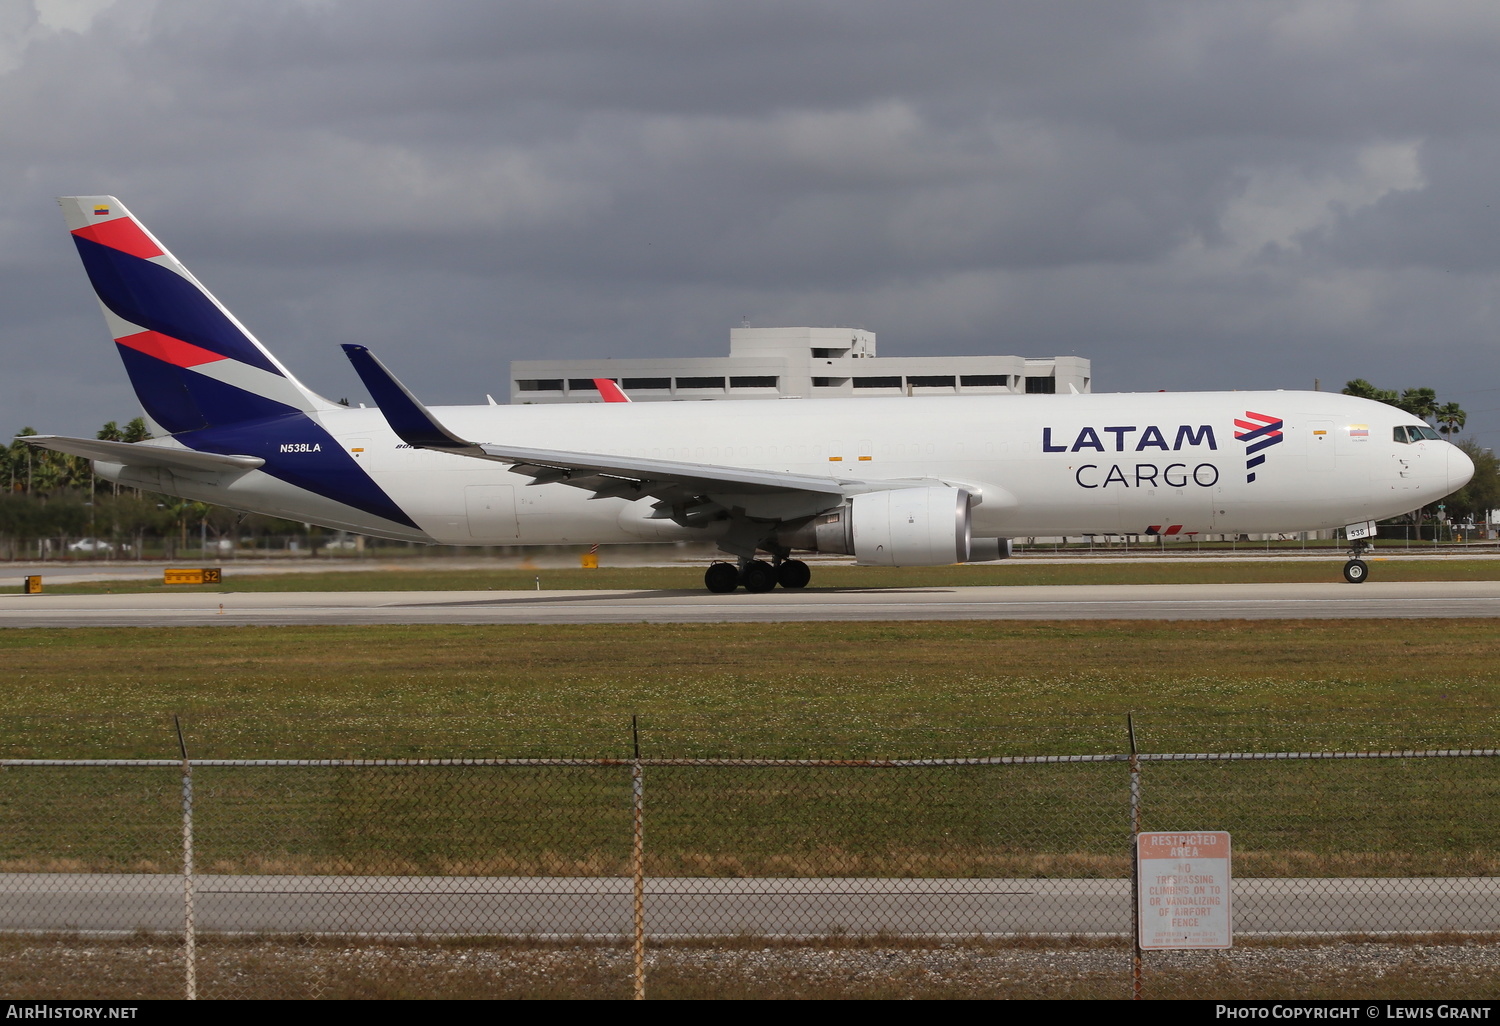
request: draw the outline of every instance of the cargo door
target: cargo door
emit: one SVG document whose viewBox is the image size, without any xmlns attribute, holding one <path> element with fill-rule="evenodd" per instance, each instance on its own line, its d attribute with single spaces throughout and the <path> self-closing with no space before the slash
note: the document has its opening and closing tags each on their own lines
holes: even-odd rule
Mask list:
<svg viewBox="0 0 1500 1026">
<path fill-rule="evenodd" d="M 500 543 L 517 541 L 520 536 L 519 525 L 516 510 L 515 487 L 510 485 L 472 485 L 465 488 L 465 501 L 469 535 L 477 541 Z"/>
</svg>

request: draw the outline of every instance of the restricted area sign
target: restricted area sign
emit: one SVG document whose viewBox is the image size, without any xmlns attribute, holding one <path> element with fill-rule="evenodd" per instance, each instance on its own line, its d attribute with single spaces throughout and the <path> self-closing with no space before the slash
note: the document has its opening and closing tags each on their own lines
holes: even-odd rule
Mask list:
<svg viewBox="0 0 1500 1026">
<path fill-rule="evenodd" d="M 1231 947 L 1231 865 L 1229 832 L 1146 832 L 1136 835 L 1139 879 L 1139 942 L 1141 949 L 1219 949 Z"/>
</svg>

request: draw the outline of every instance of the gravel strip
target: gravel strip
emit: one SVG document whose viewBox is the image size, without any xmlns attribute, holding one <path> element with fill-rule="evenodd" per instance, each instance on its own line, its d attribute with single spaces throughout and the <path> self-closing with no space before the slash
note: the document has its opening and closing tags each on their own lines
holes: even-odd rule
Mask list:
<svg viewBox="0 0 1500 1026">
<path fill-rule="evenodd" d="M 718 948 L 691 946 L 651 949 L 646 956 L 648 994 L 657 997 L 1081 997 L 1126 998 L 1131 993 L 1130 951 L 1120 947 L 1011 947 L 958 944 L 935 946 L 784 945 L 757 947 L 752 944 Z M 341 945 L 321 940 L 302 945 L 268 941 L 208 942 L 199 947 L 200 993 L 206 997 L 243 998 L 280 997 L 374 998 L 389 997 L 629 997 L 633 954 L 628 947 L 573 946 Z M 1415 944 L 1333 942 L 1302 947 L 1240 947 L 1231 951 L 1148 953 L 1143 996 L 1164 998 L 1331 997 L 1410 997 L 1479 998 L 1500 996 L 1500 943 Z M 12 998 L 180 997 L 183 977 L 180 949 L 173 945 L 59 940 L 28 944 L 17 938 L 0 950 L 0 988 Z"/>
</svg>

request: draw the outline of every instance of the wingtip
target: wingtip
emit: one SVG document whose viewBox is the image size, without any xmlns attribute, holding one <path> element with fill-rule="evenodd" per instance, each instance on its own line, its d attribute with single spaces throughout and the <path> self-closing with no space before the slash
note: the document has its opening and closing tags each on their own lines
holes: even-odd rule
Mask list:
<svg viewBox="0 0 1500 1026">
<path fill-rule="evenodd" d="M 343 348 L 365 386 L 392 430 L 406 442 L 414 446 L 448 451 L 476 449 L 474 443 L 455 435 L 439 422 L 423 404 L 364 346 L 356 344 L 342 344 Z"/>
</svg>

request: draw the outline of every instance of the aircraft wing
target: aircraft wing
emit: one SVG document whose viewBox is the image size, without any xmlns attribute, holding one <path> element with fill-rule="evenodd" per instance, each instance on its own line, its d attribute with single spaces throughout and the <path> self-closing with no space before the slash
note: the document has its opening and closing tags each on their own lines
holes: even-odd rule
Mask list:
<svg viewBox="0 0 1500 1026">
<path fill-rule="evenodd" d="M 344 350 L 393 430 L 409 445 L 510 464 L 511 471 L 533 478 L 536 483 L 560 483 L 593 491 L 596 497 L 656 498 L 661 517 L 693 518 L 693 508 L 740 506 L 752 516 L 772 516 L 779 519 L 809 516 L 835 505 L 853 493 L 934 483 L 926 481 L 840 479 L 782 472 L 602 454 L 540 449 L 470 441 L 453 434 L 403 386 L 365 346 L 343 345 Z M 752 507 L 772 508 L 777 512 L 757 513 Z"/>
<path fill-rule="evenodd" d="M 157 467 L 201 471 L 248 471 L 261 467 L 265 462 L 262 458 L 245 455 L 224 455 L 155 445 L 51 435 L 20 435 L 20 440 L 34 446 L 100 461 L 138 467 Z"/>
<path fill-rule="evenodd" d="M 730 491 L 742 494 L 756 494 L 793 491 L 826 495 L 831 505 L 845 494 L 839 483 L 829 478 L 673 461 L 538 449 L 483 443 L 477 446 L 485 458 L 511 464 L 514 471 L 536 478 L 539 483 L 561 482 L 581 485 L 574 478 L 600 477 L 618 481 L 657 482 L 699 492 Z"/>
</svg>

